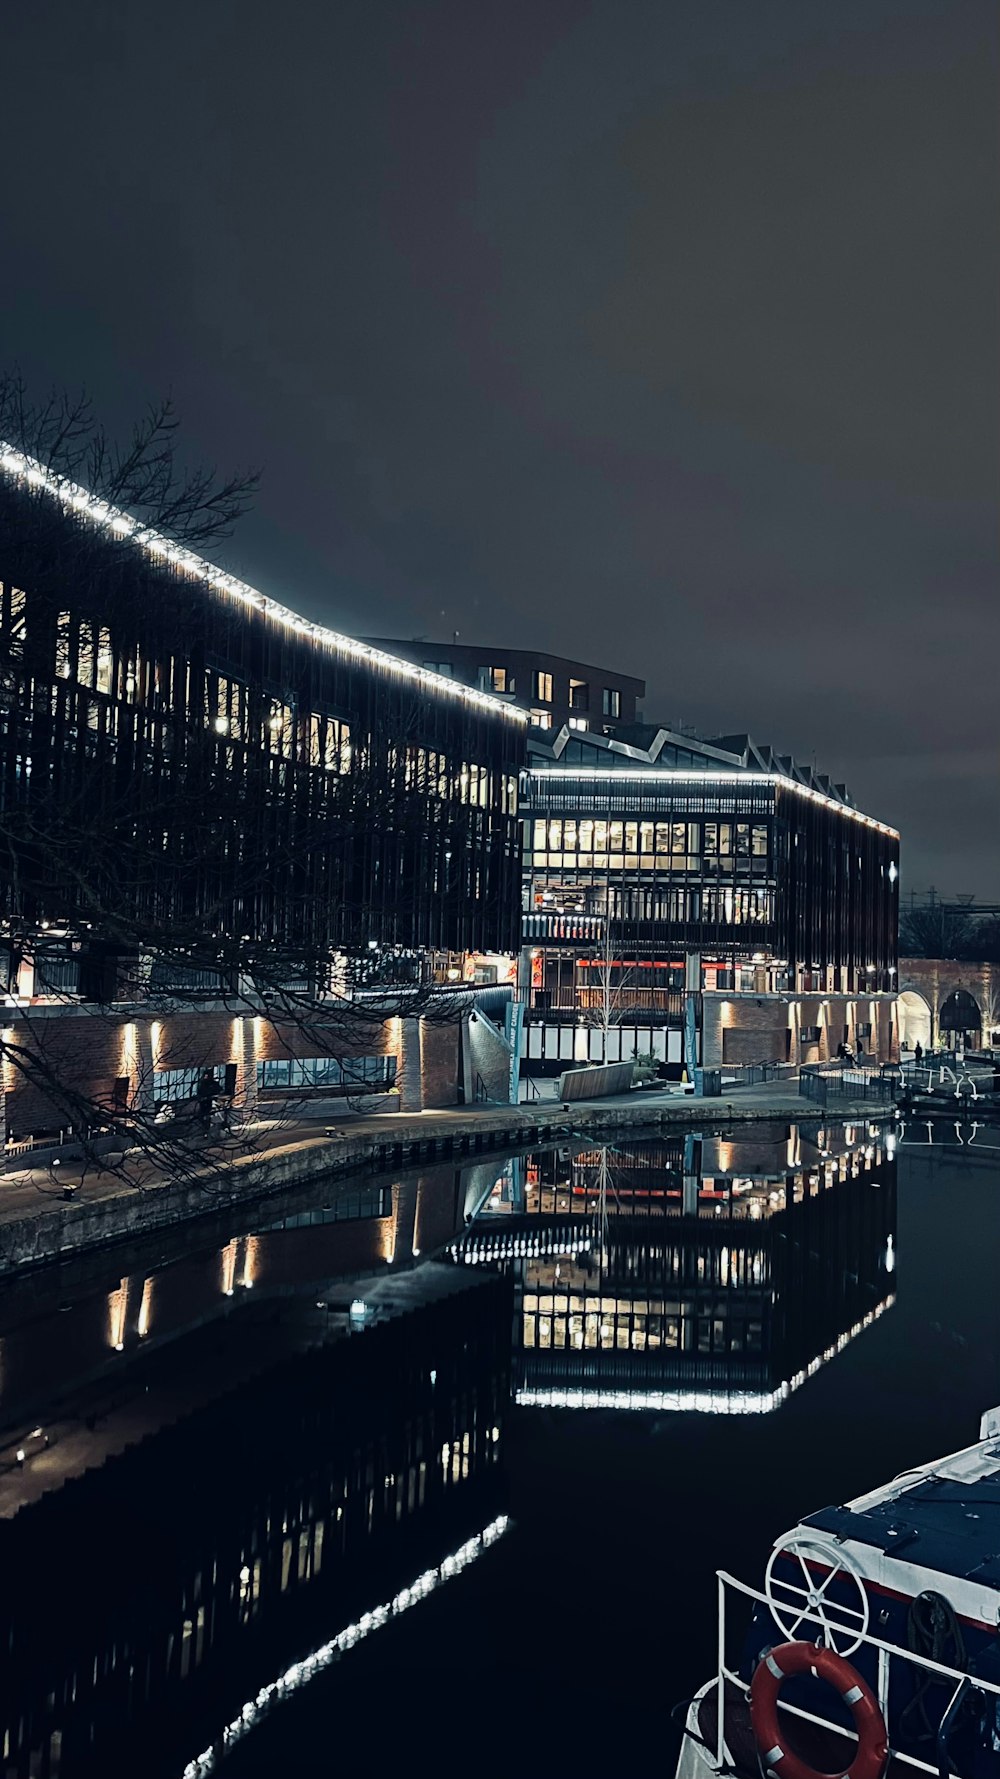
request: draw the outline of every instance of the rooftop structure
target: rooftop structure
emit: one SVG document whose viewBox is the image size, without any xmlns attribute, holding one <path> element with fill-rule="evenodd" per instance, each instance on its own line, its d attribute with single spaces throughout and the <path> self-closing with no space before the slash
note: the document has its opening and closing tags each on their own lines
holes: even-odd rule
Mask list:
<svg viewBox="0 0 1000 1779">
<path fill-rule="evenodd" d="M 637 706 L 646 693 L 645 680 L 543 651 L 459 643 L 369 639 L 371 643 L 403 656 L 426 671 L 436 672 L 479 692 L 503 696 L 525 712 L 534 726 L 543 731 L 559 731 L 564 725 L 575 732 L 593 731 L 605 735 L 618 734 L 637 723 Z"/>
</svg>

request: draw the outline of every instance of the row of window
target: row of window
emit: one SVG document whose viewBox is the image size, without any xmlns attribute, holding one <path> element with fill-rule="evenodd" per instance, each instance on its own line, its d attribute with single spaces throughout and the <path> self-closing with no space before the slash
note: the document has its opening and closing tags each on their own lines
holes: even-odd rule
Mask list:
<svg viewBox="0 0 1000 1779">
<path fill-rule="evenodd" d="M 768 854 L 768 826 L 763 823 L 734 822 L 634 821 L 565 818 L 533 821 L 533 852 L 625 853 L 676 857 L 703 853 L 707 858 L 736 856 L 766 858 Z"/>
<path fill-rule="evenodd" d="M 25 707 L 63 721 L 63 740 L 77 744 L 83 730 L 115 743 L 122 733 L 145 744 L 144 769 L 152 771 L 158 758 L 170 762 L 179 750 L 178 732 L 168 713 L 109 702 L 86 687 L 50 687 L 28 680 L 24 685 Z M 388 777 L 407 790 L 446 801 L 512 815 L 517 808 L 517 779 L 513 773 L 499 773 L 471 762 L 451 760 L 446 754 L 410 743 L 400 749 L 390 744 L 385 754 Z M 358 762 L 352 748 L 350 725 L 344 720 L 313 712 L 297 719 L 290 706 L 268 703 L 269 716 L 259 729 L 257 740 L 276 763 L 323 768 L 334 778 L 350 773 Z M 211 692 L 206 695 L 206 725 L 225 741 L 227 766 L 238 770 L 234 739 L 245 745 L 248 731 L 242 715 L 234 715 L 234 682 L 210 674 Z M 30 759 L 20 763 L 30 773 Z"/>
<path fill-rule="evenodd" d="M 508 667 L 499 665 L 484 665 L 479 667 L 477 677 L 480 689 L 500 694 L 513 695 L 516 691 L 516 677 Z M 554 702 L 553 675 L 550 671 L 536 670 L 531 673 L 531 696 L 540 703 L 550 705 Z M 590 705 L 590 687 L 586 681 L 571 678 L 569 682 L 569 704 L 571 709 L 587 711 Z M 621 692 L 617 688 L 603 687 L 602 692 L 602 713 L 605 717 L 616 718 L 621 717 Z M 424 666 L 434 671 L 451 671 L 450 665 L 426 662 Z M 539 711 L 538 716 L 547 714 Z"/>
<path fill-rule="evenodd" d="M 257 1064 L 257 1080 L 259 1088 L 311 1088 L 339 1086 L 391 1087 L 395 1084 L 397 1059 L 391 1055 L 377 1057 L 286 1059 L 268 1060 Z"/>
<path fill-rule="evenodd" d="M 56 615 L 54 686 L 41 681 L 26 681 L 22 695 L 31 710 L 45 709 L 56 717 L 61 701 L 73 700 L 64 715 L 81 727 L 114 734 L 118 727 L 116 706 L 130 707 L 162 722 L 152 724 L 166 749 L 170 746 L 162 719 L 175 712 L 194 717 L 200 707 L 205 726 L 221 737 L 255 747 L 285 759 L 340 774 L 349 773 L 356 760 L 349 722 L 327 711 L 298 711 L 292 703 L 254 688 L 233 675 L 209 668 L 199 689 L 189 660 L 171 656 L 159 661 L 142 655 L 137 644 L 124 651 L 113 647 L 110 628 L 64 611 Z M 405 767 L 406 788 L 420 788 L 447 799 L 514 813 L 517 783 L 512 774 L 494 774 L 485 767 L 454 761 L 443 754 L 410 745 L 404 750 L 389 749 L 390 767 Z M 26 597 L 21 589 L 0 587 L 0 626 L 10 640 L 23 640 Z M 112 699 L 110 711 L 100 700 Z"/>
<path fill-rule="evenodd" d="M 630 924 L 648 922 L 670 923 L 747 924 L 773 921 L 775 917 L 775 897 L 773 888 L 746 888 L 730 884 L 701 882 L 698 886 L 653 884 L 611 888 L 597 886 L 592 912 L 607 916 L 614 923 Z M 593 936 L 581 931 L 577 934 L 567 933 L 564 937 L 585 939 Z M 531 915 L 525 918 L 529 936 Z"/>
<path fill-rule="evenodd" d="M 327 1057 L 300 1059 L 283 1058 L 258 1062 L 256 1066 L 257 1085 L 259 1089 L 340 1087 L 349 1088 L 389 1088 L 395 1084 L 397 1060 L 395 1056 L 340 1058 Z M 209 1083 L 214 1093 L 235 1091 L 235 1064 L 156 1069 L 154 1076 L 154 1090 L 157 1103 L 191 1100 L 207 1094 Z"/>
</svg>

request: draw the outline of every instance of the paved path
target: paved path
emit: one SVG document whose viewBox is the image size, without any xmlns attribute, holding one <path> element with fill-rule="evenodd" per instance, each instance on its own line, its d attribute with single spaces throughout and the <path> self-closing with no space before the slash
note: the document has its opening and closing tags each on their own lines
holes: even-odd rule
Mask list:
<svg viewBox="0 0 1000 1779">
<path fill-rule="evenodd" d="M 411 1164 L 474 1151 L 472 1146 L 493 1147 L 543 1144 L 548 1136 L 585 1136 L 613 1126 L 652 1130 L 666 1123 L 710 1129 L 721 1124 L 772 1118 L 788 1121 L 880 1117 L 891 1109 L 845 1102 L 827 1112 L 800 1098 L 794 1080 L 732 1089 L 719 1098 L 700 1099 L 673 1084 L 565 1106 L 551 1100 L 523 1102 L 517 1106 L 482 1104 L 387 1115 L 338 1112 L 334 1136 L 325 1135 L 325 1118 L 266 1119 L 248 1129 L 243 1144 L 202 1157 L 192 1150 L 191 1165 L 175 1177 L 161 1161 L 129 1156 L 126 1177 L 112 1169 L 83 1171 L 80 1163 L 70 1161 L 0 1177 L 0 1271 L 4 1265 L 4 1231 L 13 1247 L 7 1265 L 40 1262 L 123 1236 L 173 1224 L 239 1200 L 254 1200 L 308 1183 L 309 1178 Z M 25 1228 L 38 1232 L 27 1249 L 23 1239 Z M 63 1196 L 68 1185 L 77 1187 L 71 1204 Z"/>
</svg>

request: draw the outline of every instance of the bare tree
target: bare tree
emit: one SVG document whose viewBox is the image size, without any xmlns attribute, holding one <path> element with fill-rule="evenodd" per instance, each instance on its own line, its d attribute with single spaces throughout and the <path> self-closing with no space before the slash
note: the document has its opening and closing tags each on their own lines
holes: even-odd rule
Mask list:
<svg viewBox="0 0 1000 1779">
<path fill-rule="evenodd" d="M 611 909 L 611 894 L 608 888 L 603 915 L 600 940 L 587 962 L 588 985 L 584 993 L 582 1016 L 584 1024 L 600 1034 L 600 1059 L 603 1064 L 607 1059 L 609 1036 L 625 1019 L 630 1008 L 633 972 L 624 965 L 619 954 L 622 942 L 621 922 L 614 920 Z"/>
<path fill-rule="evenodd" d="M 0 374 L 0 444 L 23 454 L 52 476 L 86 491 L 92 505 L 104 503 L 127 512 L 140 528 L 161 532 L 185 548 L 203 548 L 228 537 L 255 497 L 260 479 L 259 471 L 251 470 L 220 480 L 215 470 L 205 466 L 184 469 L 178 457 L 178 417 L 169 398 L 149 405 L 124 446 L 115 442 L 95 417 L 90 396 L 55 390 L 39 401 L 32 398 L 20 373 Z"/>
<path fill-rule="evenodd" d="M 969 909 L 935 901 L 925 905 L 901 909 L 900 913 L 899 949 L 902 956 L 954 959 L 968 956 L 976 925 L 973 914 Z"/>
</svg>

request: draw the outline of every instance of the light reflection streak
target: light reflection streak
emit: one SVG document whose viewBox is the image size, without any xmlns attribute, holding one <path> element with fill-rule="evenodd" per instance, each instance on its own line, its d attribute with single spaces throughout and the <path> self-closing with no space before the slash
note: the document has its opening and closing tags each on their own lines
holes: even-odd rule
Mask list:
<svg viewBox="0 0 1000 1779">
<path fill-rule="evenodd" d="M 246 1702 L 239 1715 L 227 1724 L 216 1742 L 184 1767 L 182 1779 L 202 1779 L 216 1771 L 227 1753 L 253 1729 L 270 1709 L 292 1695 L 358 1643 L 434 1592 L 440 1586 L 458 1575 L 504 1535 L 509 1526 L 508 1516 L 502 1514 L 435 1567 L 427 1570 L 385 1604 L 375 1608 L 304 1659 L 291 1665 L 278 1679 L 262 1688 L 253 1699 Z"/>
<path fill-rule="evenodd" d="M 129 1286 L 129 1279 L 124 1277 L 118 1288 L 108 1294 L 108 1305 L 109 1327 L 108 1333 L 109 1343 L 117 1353 L 123 1351 L 126 1326 Z"/>
<path fill-rule="evenodd" d="M 735 1416 L 761 1415 L 773 1412 L 821 1368 L 894 1305 L 896 1297 L 892 1293 L 794 1376 L 770 1391 L 679 1388 L 659 1391 L 560 1387 L 518 1388 L 515 1399 L 518 1406 L 566 1408 L 571 1410 L 594 1409 L 696 1413 Z"/>
</svg>

